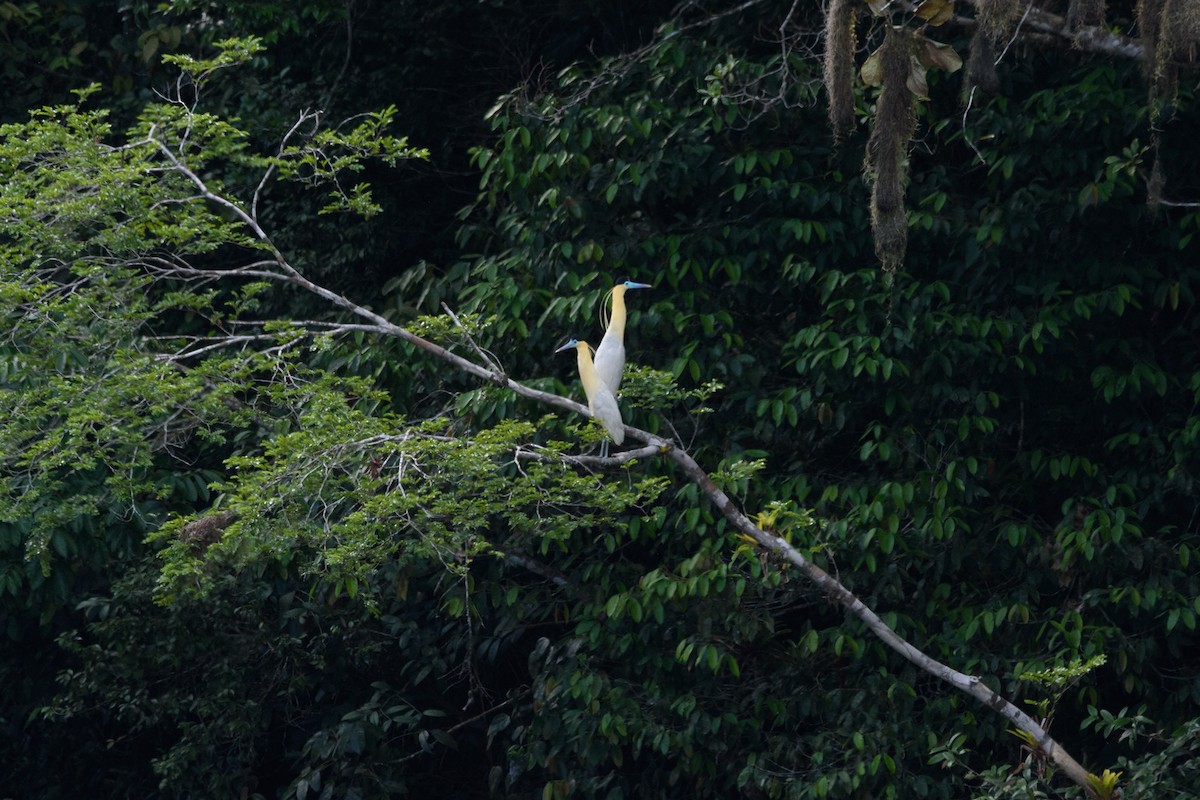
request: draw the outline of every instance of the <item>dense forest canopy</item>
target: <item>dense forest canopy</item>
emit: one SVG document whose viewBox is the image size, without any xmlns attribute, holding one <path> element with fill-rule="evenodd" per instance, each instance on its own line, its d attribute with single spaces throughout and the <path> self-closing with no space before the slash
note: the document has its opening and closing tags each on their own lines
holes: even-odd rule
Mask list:
<svg viewBox="0 0 1200 800">
<path fill-rule="evenodd" d="M 309 0 L 300 4 L 67 0 L 0 5 L 6 87 L 0 108 L 0 629 L 0 797 L 987 797 L 1200 797 L 1199 400 L 1197 66 L 1200 24 L 1193 4 L 1173 1 L 853 0 L 638 4 Z M 610 289 L 625 280 L 649 285 L 610 300 L 628 356 L 618 398 L 625 441 L 602 456 L 605 429 L 589 420 L 569 339 L 601 344 Z"/>
</svg>

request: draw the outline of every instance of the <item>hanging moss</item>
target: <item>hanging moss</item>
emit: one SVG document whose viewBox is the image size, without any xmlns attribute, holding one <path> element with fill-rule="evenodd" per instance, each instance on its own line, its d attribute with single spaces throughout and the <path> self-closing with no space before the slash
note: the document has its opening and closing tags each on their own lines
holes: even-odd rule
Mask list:
<svg viewBox="0 0 1200 800">
<path fill-rule="evenodd" d="M 230 511 L 224 511 L 194 520 L 184 525 L 179 535 L 181 540 L 195 553 L 202 553 L 210 546 L 221 539 L 222 532 L 238 518 L 237 513 Z"/>
<path fill-rule="evenodd" d="M 1103 26 L 1105 18 L 1105 0 L 1071 0 L 1068 12 L 1068 23 L 1071 31 L 1078 31 L 1084 27 Z"/>
<path fill-rule="evenodd" d="M 1007 41 L 1022 13 L 1019 0 L 987 0 L 976 5 L 976 26 L 970 46 L 970 53 L 964 73 L 964 94 L 977 87 L 991 94 L 999 90 L 999 82 L 995 65 L 995 56 L 998 42 Z"/>
<path fill-rule="evenodd" d="M 1144 66 L 1151 81 L 1153 92 L 1154 77 L 1158 69 L 1158 44 L 1165 0 L 1139 0 L 1137 7 L 1137 25 L 1142 44 L 1146 54 Z"/>
<path fill-rule="evenodd" d="M 1147 205 L 1151 213 L 1156 213 L 1161 206 L 1163 189 L 1165 184 L 1165 180 L 1161 168 L 1161 162 L 1158 156 L 1158 138 L 1156 134 L 1154 161 L 1147 187 Z"/>
<path fill-rule="evenodd" d="M 1023 5 L 1021 0 L 988 0 L 977 5 L 977 23 L 995 43 L 1010 36 L 1016 24 L 1023 14 Z"/>
<path fill-rule="evenodd" d="M 1148 97 L 1149 115 L 1153 129 L 1152 144 L 1154 163 L 1148 186 L 1148 204 L 1153 211 L 1159 206 L 1165 185 L 1165 178 L 1160 162 L 1160 137 L 1159 128 L 1165 110 L 1173 104 L 1178 90 L 1180 68 L 1195 64 L 1200 57 L 1200 4 L 1192 0 L 1140 0 L 1137 9 L 1137 16 L 1139 31 L 1146 54 L 1145 65 L 1149 87 Z"/>
<path fill-rule="evenodd" d="M 974 87 L 990 94 L 998 92 L 1000 84 L 995 65 L 995 51 L 994 44 L 982 26 L 977 26 L 972 36 L 966 68 L 964 72 L 964 94 L 969 94 Z"/>
<path fill-rule="evenodd" d="M 1200 47 L 1200 4 L 1193 0 L 1163 0 L 1161 12 L 1161 19 L 1155 55 L 1155 76 L 1161 83 L 1160 88 L 1164 96 L 1169 95 L 1173 97 L 1178 84 L 1178 73 L 1181 67 L 1196 63 Z"/>
<path fill-rule="evenodd" d="M 908 85 L 912 64 L 912 35 L 902 28 L 889 28 L 879 53 L 883 83 L 868 144 L 866 170 L 874 179 L 871 198 L 871 217 L 876 253 L 887 271 L 894 271 L 903 260 L 907 242 L 907 217 L 904 201 L 908 147 L 916 128 L 915 97 Z"/>
<path fill-rule="evenodd" d="M 827 13 L 824 67 L 824 79 L 829 98 L 829 118 L 835 141 L 852 131 L 854 124 L 854 106 L 853 83 L 855 66 L 854 59 L 856 47 L 855 13 L 854 0 L 831 0 Z"/>
</svg>

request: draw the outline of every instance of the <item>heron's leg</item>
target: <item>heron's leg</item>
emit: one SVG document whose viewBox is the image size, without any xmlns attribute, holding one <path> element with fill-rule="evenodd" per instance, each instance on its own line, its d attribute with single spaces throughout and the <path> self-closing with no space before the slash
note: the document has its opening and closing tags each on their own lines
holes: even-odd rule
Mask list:
<svg viewBox="0 0 1200 800">
<path fill-rule="evenodd" d="M 600 458 L 607 458 L 609 454 L 609 441 L 606 439 L 601 442 L 600 449 Z"/>
</svg>

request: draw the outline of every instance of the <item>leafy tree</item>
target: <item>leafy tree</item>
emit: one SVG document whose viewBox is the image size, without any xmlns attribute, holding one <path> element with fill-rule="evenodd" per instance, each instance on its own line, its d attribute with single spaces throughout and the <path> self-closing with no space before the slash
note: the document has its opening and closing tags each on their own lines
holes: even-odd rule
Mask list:
<svg viewBox="0 0 1200 800">
<path fill-rule="evenodd" d="M 699 439 L 729 458 L 770 453 L 770 466 L 747 485 L 751 506 L 776 501 L 812 504 L 830 524 L 817 552 L 834 555 L 844 581 L 869 587 L 869 605 L 889 608 L 899 629 L 947 637 L 937 650 L 947 659 L 989 673 L 1008 662 L 1013 678 L 1042 663 L 1114 653 L 1106 703 L 1120 707 L 1151 686 L 1128 671 L 1134 641 L 1181 654 L 1190 647 L 1196 587 L 1189 568 L 1195 537 L 1177 527 L 1194 506 L 1182 462 L 1159 460 L 1168 449 L 1135 436 L 1135 457 L 1122 431 L 1145 422 L 1145 391 L 1179 415 L 1156 435 L 1180 442 L 1193 401 L 1190 335 L 1163 318 L 1187 282 L 1195 218 L 1186 207 L 1157 220 L 1138 205 L 1146 127 L 1140 75 L 1076 55 L 1041 51 L 1005 73 L 1007 97 L 976 101 L 968 117 L 922 129 L 923 152 L 913 152 L 907 267 L 891 278 L 862 263 L 867 190 L 843 177 L 856 171 L 848 138 L 837 153 L 817 139 L 788 135 L 804 96 L 781 96 L 775 86 L 812 87 L 812 66 L 781 69 L 777 55 L 714 30 L 709 38 L 672 37 L 594 78 L 567 73 L 558 91 L 529 102 L 515 95 L 497 114 L 498 143 L 479 152 L 490 216 L 470 243 L 496 255 L 471 265 L 468 295 L 502 319 L 540 313 L 541 328 L 562 329 L 598 299 L 606 284 L 597 267 L 671 289 L 635 322 L 644 353 L 666 354 L 676 377 L 718 376 L 730 384 Z M 1192 718 L 1193 674 L 1163 698 L 1166 731 Z M 1175 386 L 1145 383 L 1161 358 L 1180 368 Z M 931 109 L 954 88 L 930 72 Z M 1005 739 L 1003 731 L 971 718 L 972 736 Z M 1100 695 L 1081 694 L 1072 715 L 1077 722 Z M 1166 599 L 1149 615 L 1125 600 Z M 772 23 L 743 20 L 751 29 L 774 30 Z M 869 680 L 856 659 L 855 687 Z M 1114 371 L 1114 353 L 1130 360 Z"/>
<path fill-rule="evenodd" d="M 1013 65 L 1010 95 L 977 105 L 972 126 L 932 125 L 907 192 L 916 198 L 902 270 L 878 272 L 852 131 L 834 151 L 815 95 L 820 66 L 799 50 L 770 46 L 745 31 L 779 30 L 778 9 L 751 3 L 730 14 L 679 19 L 634 56 L 562 73 L 550 92 L 508 97 L 491 116 L 496 142 L 477 152 L 484 188 L 462 243 L 481 254 L 454 267 L 461 315 L 405 323 L 313 282 L 272 235 L 269 188 L 277 178 L 321 185 L 325 209 L 373 214 L 378 202 L 353 172 L 367 161 L 420 155 L 387 132 L 388 110 L 334 133 L 306 115 L 277 129 L 273 147 L 187 100 L 150 107 L 130 130 L 114 137 L 102 113 L 64 105 L 4 131 L 6 327 L 3 428 L 10 609 L 42 580 L 77 580 L 152 529 L 163 570 L 139 569 L 86 605 L 87 629 L 60 639 L 73 662 L 59 697 L 35 716 L 36 731 L 103 763 L 106 738 L 121 744 L 96 793 L 124 796 L 130 783 L 160 791 L 344 796 L 471 793 L 487 778 L 494 794 L 588 795 L 957 796 L 964 773 L 989 797 L 1046 792 L 1063 751 L 1042 736 L 1049 727 L 1097 773 L 1070 776 L 1096 794 L 1182 790 L 1168 775 L 1194 748 L 1195 675 L 1161 680 L 1163 664 L 1191 662 L 1197 591 L 1188 526 L 1194 398 L 1190 237 L 1198 218 L 1183 209 L 1152 219 L 1137 200 L 1146 118 L 1128 98 L 1145 91 L 1138 75 L 1068 53 Z M 550 379 L 519 383 L 509 377 L 563 369 L 540 355 L 585 324 L 615 273 L 659 286 L 632 315 L 634 355 L 666 369 L 633 372 L 624 396 L 640 446 L 609 461 L 571 455 L 570 441 L 597 433 L 545 416 L 546 407 L 578 413 Z M 1001 707 L 992 690 L 1033 701 L 1023 729 L 932 684 L 928 670 Z M 232 42 L 217 60 L 178 59 L 206 94 L 216 68 L 253 54 L 254 42 Z M 279 294 L 301 289 L 322 302 L 321 311 L 276 318 Z M 185 680 L 204 653 L 215 654 L 210 686 Z M 49 761 L 31 747 L 16 760 L 26 776 Z M 402 298 L 429 272 L 415 269 L 390 287 Z M 931 104 L 957 89 L 930 74 Z M 796 37 L 812 19 L 787 16 L 783 30 Z"/>
</svg>

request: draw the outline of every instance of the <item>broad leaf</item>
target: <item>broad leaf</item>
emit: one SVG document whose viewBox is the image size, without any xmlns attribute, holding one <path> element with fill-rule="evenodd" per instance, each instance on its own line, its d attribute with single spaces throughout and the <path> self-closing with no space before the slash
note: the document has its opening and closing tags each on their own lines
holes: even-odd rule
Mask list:
<svg viewBox="0 0 1200 800">
<path fill-rule="evenodd" d="M 921 99 L 928 99 L 928 95 L 927 72 L 925 68 L 914 60 L 911 70 L 907 78 L 906 83 L 909 90 L 916 96 Z"/>
<path fill-rule="evenodd" d="M 860 73 L 863 81 L 866 85 L 876 87 L 882 86 L 883 80 L 882 60 L 879 48 L 868 56 L 860 69 Z"/>
<path fill-rule="evenodd" d="M 922 0 L 915 10 L 916 16 L 927 21 L 929 25 L 937 26 L 947 22 L 954 14 L 954 0 Z"/>
<path fill-rule="evenodd" d="M 918 35 L 917 58 L 923 66 L 941 69 L 953 73 L 960 69 L 963 64 L 962 59 L 952 46 Z"/>
</svg>

